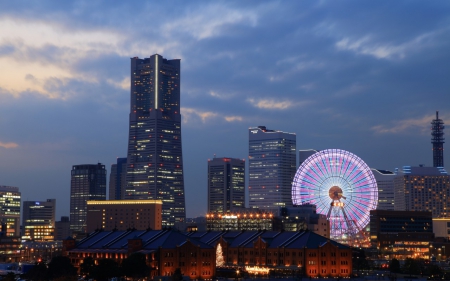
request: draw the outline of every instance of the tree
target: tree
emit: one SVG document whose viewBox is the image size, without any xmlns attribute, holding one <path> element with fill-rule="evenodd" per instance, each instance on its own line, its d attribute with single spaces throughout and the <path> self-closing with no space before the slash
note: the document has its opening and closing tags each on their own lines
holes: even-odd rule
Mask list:
<svg viewBox="0 0 450 281">
<path fill-rule="evenodd" d="M 389 267 L 390 271 L 390 272 L 395 273 L 399 273 L 400 271 L 400 264 L 399 260 L 398 260 L 394 258 L 390 261 Z"/>
<path fill-rule="evenodd" d="M 49 279 L 56 279 L 60 277 L 67 276 L 75 276 L 77 271 L 75 267 L 71 264 L 71 262 L 69 258 L 64 256 L 57 256 L 53 258 L 52 259 L 48 266 L 48 271 L 47 271 Z"/>
<path fill-rule="evenodd" d="M 86 257 L 83 259 L 83 263 L 80 266 L 80 274 L 82 275 L 86 275 L 86 278 L 84 279 L 90 279 L 90 278 L 93 273 L 95 267 L 95 263 L 93 258 L 91 257 Z"/>
<path fill-rule="evenodd" d="M 225 262 L 224 261 L 222 248 L 220 243 L 219 242 L 216 250 L 216 267 L 220 267 L 224 266 Z"/>
<path fill-rule="evenodd" d="M 25 274 L 25 278 L 29 280 L 38 281 L 44 281 L 48 280 L 47 273 L 47 266 L 42 262 L 38 263 L 37 263 Z"/>
<path fill-rule="evenodd" d="M 415 275 L 420 274 L 420 269 L 419 265 L 417 261 L 411 258 L 406 258 L 403 267 L 403 273 L 411 275 Z"/>
<path fill-rule="evenodd" d="M 133 278 L 133 279 L 138 278 L 142 278 L 146 277 L 150 275 L 150 268 L 146 263 L 146 258 L 144 254 L 140 253 L 134 253 L 122 262 L 122 269 L 125 276 Z"/>
<path fill-rule="evenodd" d="M 176 268 L 172 277 L 172 280 L 175 281 L 179 281 L 183 280 L 183 276 L 180 268 Z"/>
<path fill-rule="evenodd" d="M 105 259 L 107 258 L 98 260 L 98 265 L 94 267 L 93 271 L 92 272 L 92 276 L 95 280 L 100 281 L 106 281 L 114 277 L 118 277 L 120 275 L 118 263 L 115 260 L 111 259 Z"/>
</svg>

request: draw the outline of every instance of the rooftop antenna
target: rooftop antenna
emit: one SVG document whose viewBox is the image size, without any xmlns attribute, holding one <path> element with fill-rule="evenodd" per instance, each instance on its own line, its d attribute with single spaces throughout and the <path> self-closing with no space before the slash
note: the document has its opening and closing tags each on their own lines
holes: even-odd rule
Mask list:
<svg viewBox="0 0 450 281">
<path fill-rule="evenodd" d="M 432 132 L 431 133 L 432 137 L 431 142 L 433 146 L 432 151 L 433 149 L 433 167 L 444 167 L 444 157 L 443 153 L 444 149 L 443 146 L 445 138 L 443 137 L 444 135 L 444 128 L 445 128 L 443 120 L 439 119 L 438 113 L 440 112 L 436 111 L 436 119 L 432 120 L 431 124 L 431 128 Z"/>
</svg>

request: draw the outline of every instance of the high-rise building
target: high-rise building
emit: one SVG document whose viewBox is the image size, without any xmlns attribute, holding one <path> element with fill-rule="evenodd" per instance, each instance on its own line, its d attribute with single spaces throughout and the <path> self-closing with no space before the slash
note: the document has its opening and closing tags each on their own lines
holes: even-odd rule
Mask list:
<svg viewBox="0 0 450 281">
<path fill-rule="evenodd" d="M 56 221 L 55 226 L 55 239 L 56 241 L 60 241 L 64 239 L 66 239 L 71 235 L 70 228 L 70 220 L 68 216 L 61 216 L 61 217 L 60 221 Z"/>
<path fill-rule="evenodd" d="M 55 237 L 55 221 L 56 199 L 48 199 L 45 201 L 23 201 L 23 225 L 22 238 L 23 240 L 44 241 L 53 241 Z"/>
<path fill-rule="evenodd" d="M 305 150 L 299 150 L 299 166 L 301 166 L 304 161 L 309 157 L 318 152 L 317 150 L 313 149 L 307 149 Z"/>
<path fill-rule="evenodd" d="M 431 131 L 432 138 L 431 142 L 433 145 L 433 167 L 444 167 L 444 156 L 443 154 L 444 150 L 443 146 L 445 138 L 443 137 L 444 135 L 444 124 L 443 122 L 440 118 L 439 120 L 438 111 L 436 111 L 436 119 L 434 119 L 431 123 L 431 127 L 432 133 Z"/>
<path fill-rule="evenodd" d="M 377 169 L 371 169 L 377 183 L 378 191 L 378 203 L 377 210 L 394 210 L 395 199 L 394 194 L 395 194 L 394 189 L 394 179 L 397 175 L 392 171 Z"/>
<path fill-rule="evenodd" d="M 18 187 L 4 186 L 0 186 L 0 214 L 1 228 L 3 233 L 5 228 L 6 226 L 6 233 L 2 234 L 6 236 L 19 236 L 20 234 L 21 194 Z"/>
<path fill-rule="evenodd" d="M 291 192 L 292 186 L 292 182 L 296 172 L 296 134 L 272 130 L 268 130 L 264 125 L 258 127 L 249 129 L 249 204 L 250 208 L 257 208 L 265 210 L 273 210 L 277 212 L 280 207 L 287 207 L 292 206 Z"/>
<path fill-rule="evenodd" d="M 245 160 L 233 158 L 213 158 L 212 160 L 208 160 L 208 212 L 221 213 L 226 213 L 236 211 L 245 208 Z"/>
<path fill-rule="evenodd" d="M 71 187 L 70 210 L 70 229 L 73 235 L 82 234 L 86 233 L 86 225 L 87 203 L 88 200 L 106 200 L 106 176 L 107 172 L 104 165 L 100 163 L 94 164 L 73 165 L 71 173 Z"/>
<path fill-rule="evenodd" d="M 126 186 L 126 168 L 127 158 L 117 158 L 117 163 L 111 165 L 110 179 L 109 184 L 109 200 L 119 200 L 124 199 L 124 195 Z"/>
<path fill-rule="evenodd" d="M 162 211 L 162 226 L 172 227 L 177 222 L 185 220 L 185 201 L 182 152 L 180 103 L 180 59 L 168 60 L 157 54 L 144 59 L 131 58 L 131 105 L 129 125 L 129 135 L 127 165 L 127 184 L 124 199 L 134 200 L 139 199 L 149 199 L 162 200 L 163 204 Z"/>
<path fill-rule="evenodd" d="M 427 211 L 432 212 L 432 218 L 449 217 L 450 197 L 450 175 L 441 167 L 426 167 L 420 166 L 418 167 L 404 166 L 402 170 L 397 172 L 397 175 L 394 179 L 394 188 L 395 192 L 394 197 L 394 209 L 400 211 Z"/>
</svg>

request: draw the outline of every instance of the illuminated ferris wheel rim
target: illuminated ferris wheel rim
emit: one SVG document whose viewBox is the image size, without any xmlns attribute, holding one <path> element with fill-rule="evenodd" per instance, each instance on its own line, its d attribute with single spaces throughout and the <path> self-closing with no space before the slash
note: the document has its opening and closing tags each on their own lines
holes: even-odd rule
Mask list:
<svg viewBox="0 0 450 281">
<path fill-rule="evenodd" d="M 378 198 L 378 192 L 376 183 L 372 171 L 362 159 L 350 152 L 338 149 L 328 149 L 317 152 L 306 159 L 299 168 L 294 178 L 292 189 L 292 197 L 294 205 L 311 204 L 316 205 L 317 213 L 326 215 L 329 220 L 336 223 L 340 220 L 346 221 L 339 226 L 331 224 L 331 235 L 335 237 L 345 233 L 356 234 L 368 224 L 370 216 L 370 210 L 376 209 Z"/>
</svg>

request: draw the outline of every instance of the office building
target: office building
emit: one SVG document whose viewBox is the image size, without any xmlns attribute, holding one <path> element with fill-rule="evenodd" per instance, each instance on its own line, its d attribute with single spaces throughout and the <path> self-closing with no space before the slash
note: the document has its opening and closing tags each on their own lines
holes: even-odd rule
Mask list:
<svg viewBox="0 0 450 281">
<path fill-rule="evenodd" d="M 438 111 L 436 111 L 436 119 L 434 119 L 431 123 L 431 129 L 432 141 L 431 139 L 433 154 L 433 167 L 444 167 L 444 150 L 443 146 L 445 138 L 443 137 L 444 135 L 444 124 L 443 122 L 440 118 L 439 120 Z"/>
<path fill-rule="evenodd" d="M 20 224 L 21 198 L 21 194 L 18 187 L 4 186 L 0 186 L 0 206 L 1 210 L 0 215 L 2 234 L 4 236 L 20 236 Z"/>
<path fill-rule="evenodd" d="M 272 210 L 277 212 L 280 207 L 287 207 L 292 206 L 291 192 L 292 188 L 292 182 L 296 172 L 296 135 L 292 133 L 288 133 L 280 131 L 270 130 L 263 126 L 249 129 L 249 204 L 250 208 L 257 208 L 265 210 Z"/>
<path fill-rule="evenodd" d="M 445 217 L 449 216 L 448 208 L 450 207 L 450 177 L 442 167 L 428 167 L 420 166 L 418 167 L 404 166 L 402 170 L 398 172 L 396 177 L 394 179 L 394 188 L 395 192 L 394 197 L 395 202 L 394 207 L 395 210 L 416 211 L 431 211 L 433 218 Z"/>
<path fill-rule="evenodd" d="M 394 198 L 394 179 L 397 175 L 393 172 L 387 170 L 375 169 L 371 169 L 377 184 L 378 190 L 378 203 L 377 210 L 394 210 L 395 199 Z"/>
<path fill-rule="evenodd" d="M 94 164 L 73 165 L 71 172 L 71 188 L 70 192 L 71 196 L 70 201 L 70 228 L 72 235 L 76 236 L 80 234 L 86 234 L 86 228 L 87 202 L 89 200 L 106 200 L 106 176 L 107 172 L 104 165 L 100 163 Z"/>
<path fill-rule="evenodd" d="M 214 158 L 208 161 L 208 212 L 220 213 L 220 214 L 232 212 L 245 208 L 245 161 L 240 159 L 230 158 Z"/>
<path fill-rule="evenodd" d="M 131 104 L 129 126 L 129 136 L 127 162 L 127 174 L 126 178 L 127 184 L 124 199 L 132 200 L 145 199 L 162 200 L 163 204 L 162 215 L 162 226 L 172 227 L 176 222 L 185 220 L 185 202 L 182 149 L 180 103 L 180 59 L 168 60 L 156 54 L 144 59 L 131 58 Z"/>
<path fill-rule="evenodd" d="M 109 200 L 119 200 L 124 199 L 124 195 L 126 186 L 126 168 L 127 158 L 117 158 L 117 163 L 111 165 L 110 179 L 109 184 Z"/>
<path fill-rule="evenodd" d="M 380 258 L 389 260 L 394 258 L 403 260 L 407 258 L 422 258 L 426 260 L 430 258 L 430 246 L 434 238 L 432 216 L 431 212 L 427 211 L 403 211 L 381 210 L 372 210 L 370 213 L 370 237 L 372 246 L 378 249 Z"/>
<path fill-rule="evenodd" d="M 104 200 L 102 201 L 87 201 L 87 232 L 89 233 L 100 229 L 109 231 L 114 229 L 119 230 L 133 229 L 142 230 L 148 229 L 159 230 L 162 228 L 162 221 L 161 217 L 162 211 L 162 200 Z"/>
<path fill-rule="evenodd" d="M 48 199 L 45 201 L 23 201 L 23 223 L 22 238 L 23 240 L 44 241 L 54 241 L 55 235 L 55 221 L 56 199 Z"/>
<path fill-rule="evenodd" d="M 70 235 L 71 237 L 70 226 L 70 220 L 68 216 L 61 216 L 60 221 L 56 221 L 55 226 L 55 240 L 57 241 L 61 241 L 68 238 Z"/>
</svg>

